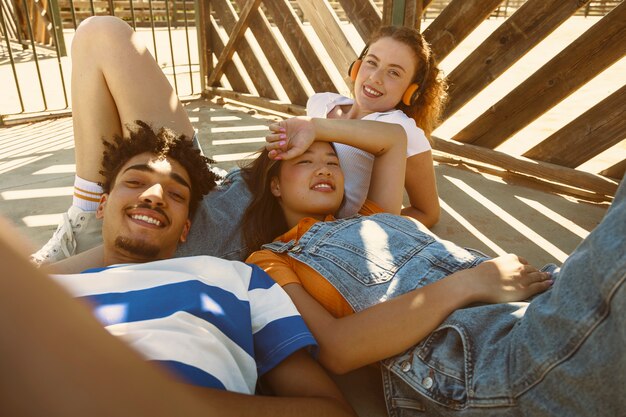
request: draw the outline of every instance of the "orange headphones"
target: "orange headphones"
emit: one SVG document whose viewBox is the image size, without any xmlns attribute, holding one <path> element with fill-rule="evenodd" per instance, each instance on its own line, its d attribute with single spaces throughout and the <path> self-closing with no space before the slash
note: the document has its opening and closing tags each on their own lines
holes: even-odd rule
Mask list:
<svg viewBox="0 0 626 417">
<path fill-rule="evenodd" d="M 412 83 L 408 87 L 405 91 L 402 97 L 402 101 L 405 105 L 410 106 L 414 105 L 421 92 L 420 84 Z M 357 59 L 353 62 L 351 64 L 348 70 L 349 77 L 353 82 L 355 81 L 363 59 L 367 54 L 370 45 L 366 45 Z M 425 78 L 428 73 L 428 68 L 426 72 Z"/>
</svg>

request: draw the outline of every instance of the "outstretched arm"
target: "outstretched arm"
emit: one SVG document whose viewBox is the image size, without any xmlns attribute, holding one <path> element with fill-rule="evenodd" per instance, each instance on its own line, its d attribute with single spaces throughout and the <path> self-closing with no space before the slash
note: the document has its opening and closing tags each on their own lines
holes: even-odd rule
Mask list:
<svg viewBox="0 0 626 417">
<path fill-rule="evenodd" d="M 95 319 L 85 306 L 72 298 L 60 287 L 27 261 L 22 246 L 15 244 L 17 233 L 0 217 L 0 262 L 3 266 L 0 283 L 0 363 L 0 415 L 39 415 L 64 417 L 126 415 L 153 417 L 178 415 L 191 416 L 257 416 L 304 415 L 354 416 L 332 383 L 328 385 L 327 376 L 302 352 L 293 355 L 267 376 L 277 394 L 291 397 L 260 397 L 192 387 L 175 381 L 158 368 L 147 363 L 135 352 L 107 332 Z M 310 379 L 311 387 L 305 386 Z"/>
<path fill-rule="evenodd" d="M 270 152 L 270 157 L 276 159 L 290 159 L 302 154 L 315 141 L 338 142 L 358 148 L 373 154 L 375 158 L 368 195 L 368 199 L 374 202 L 385 212 L 399 214 L 402 201 L 406 159 L 406 134 L 400 125 L 366 120 L 325 119 L 321 118 L 295 117 L 270 125 L 270 133 L 266 138 L 268 143 L 266 147 Z"/>
<path fill-rule="evenodd" d="M 437 282 L 415 290 L 357 313 L 341 318 L 335 318 L 298 283 L 288 283 L 284 288 L 296 305 L 320 345 L 319 359 L 323 366 L 335 373 L 344 373 L 363 366 L 395 355 L 415 345 L 442 323 L 448 315 L 457 309 L 476 302 L 488 302 L 493 303 L 523 300 L 548 288 L 551 284 L 547 274 L 540 272 L 515 255 L 507 255 L 483 263 L 472 269 L 457 272 Z M 277 275 L 285 272 L 278 265 L 281 259 L 265 260 L 269 275 Z M 255 262 L 254 255 L 248 260 Z"/>
</svg>

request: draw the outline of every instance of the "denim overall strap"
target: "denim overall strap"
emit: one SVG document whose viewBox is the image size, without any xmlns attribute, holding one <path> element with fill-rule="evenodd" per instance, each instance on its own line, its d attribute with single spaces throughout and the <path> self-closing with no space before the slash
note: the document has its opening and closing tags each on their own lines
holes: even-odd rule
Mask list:
<svg viewBox="0 0 626 417">
<path fill-rule="evenodd" d="M 338 290 L 355 311 L 359 311 L 437 280 L 458 270 L 471 267 L 484 260 L 473 253 L 436 237 L 417 221 L 399 216 L 382 213 L 365 217 L 360 216 L 328 222 L 317 222 L 301 238 L 297 243 L 291 242 L 287 243 L 275 242 L 263 247 L 278 252 L 287 253 L 291 257 L 310 266 L 319 273 Z"/>
</svg>

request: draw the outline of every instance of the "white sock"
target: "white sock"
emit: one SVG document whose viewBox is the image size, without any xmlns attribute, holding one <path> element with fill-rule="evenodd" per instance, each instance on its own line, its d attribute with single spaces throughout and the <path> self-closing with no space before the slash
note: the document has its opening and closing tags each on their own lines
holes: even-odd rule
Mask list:
<svg viewBox="0 0 626 417">
<path fill-rule="evenodd" d="M 91 212 L 96 211 L 101 197 L 103 193 L 103 189 L 98 183 L 85 180 L 75 175 L 73 199 L 72 205 L 85 211 L 89 211 Z"/>
</svg>

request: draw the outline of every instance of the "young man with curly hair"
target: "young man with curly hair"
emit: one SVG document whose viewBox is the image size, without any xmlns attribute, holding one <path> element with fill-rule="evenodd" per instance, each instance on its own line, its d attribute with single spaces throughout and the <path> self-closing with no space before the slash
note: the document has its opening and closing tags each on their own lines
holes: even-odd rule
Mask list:
<svg viewBox="0 0 626 417">
<path fill-rule="evenodd" d="M 206 256 L 170 259 L 180 241 L 184 241 L 191 225 L 189 220 L 199 201 L 215 184 L 215 177 L 209 169 L 208 161 L 183 135 L 177 136 L 166 127 L 155 132 L 145 122 L 137 122 L 137 128 L 131 128 L 130 138 L 116 137 L 107 143 L 103 161 L 103 193 L 95 215 L 103 221 L 103 267 L 77 274 L 53 276 L 55 282 L 90 307 L 100 324 L 156 366 L 143 364 L 113 337 L 107 337 L 86 310 L 16 253 L 14 236 L 0 236 L 0 261 L 4 265 L 0 281 L 0 331 L 3 335 L 0 346 L 0 415 L 92 416 L 128 415 L 141 416 L 202 415 L 295 415 L 354 415 L 333 382 L 305 350 L 317 345 L 288 296 L 258 267 Z M 275 396 L 253 396 L 260 380 Z"/>
<path fill-rule="evenodd" d="M 13 249 L 14 244 L 5 227 L 0 230 L 0 261 L 4 264 L 0 282 L 0 370 L 0 415 L 92 416 L 103 415 L 275 415 L 339 415 L 352 415 L 339 390 L 306 351 L 316 343 L 288 297 L 266 274 L 256 267 L 207 256 L 172 259 L 179 243 L 186 241 L 200 198 L 215 187 L 216 176 L 209 170 L 208 161 L 191 143 L 194 131 L 186 113 L 161 70 L 126 22 L 109 16 L 86 19 L 78 29 L 72 45 L 72 100 L 77 174 L 72 205 L 50 243 L 30 260 L 51 262 L 95 246 L 88 265 L 99 267 L 80 274 L 54 275 L 54 281 L 35 270 Z M 255 396 L 257 382 L 262 382 L 276 397 Z M 118 341 L 119 337 L 144 359 L 157 365 L 149 366 Z M 57 272 L 83 272 L 80 262 Z M 224 240 L 217 236 L 205 236 L 207 242 Z M 97 321 L 84 308 L 87 303 Z M 84 304 L 71 299 L 65 290 Z"/>
</svg>

